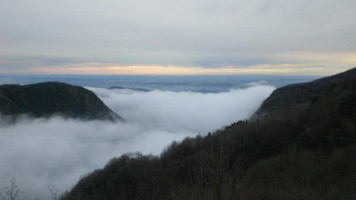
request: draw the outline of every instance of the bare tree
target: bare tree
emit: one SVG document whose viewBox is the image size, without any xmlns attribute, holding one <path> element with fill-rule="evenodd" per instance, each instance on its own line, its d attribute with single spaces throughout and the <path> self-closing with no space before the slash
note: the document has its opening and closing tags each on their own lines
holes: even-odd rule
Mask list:
<svg viewBox="0 0 356 200">
<path fill-rule="evenodd" d="M 48 188 L 51 194 L 52 200 L 58 200 L 59 199 L 58 196 L 58 191 L 55 187 L 54 185 L 49 185 Z"/>
<path fill-rule="evenodd" d="M 1 199 L 4 200 L 17 200 L 19 199 L 21 194 L 20 190 L 16 184 L 16 177 L 14 177 L 11 181 L 9 186 L 4 187 L 4 188 L 0 194 Z"/>
<path fill-rule="evenodd" d="M 199 189 L 199 186 L 202 190 L 201 192 L 204 198 L 202 199 L 207 199 L 206 195 L 207 195 L 212 199 L 222 199 L 222 191 L 224 184 L 227 184 L 230 180 L 231 175 L 228 169 L 228 158 L 221 153 L 217 154 L 207 155 L 200 160 L 198 165 L 195 169 L 194 175 L 195 181 Z M 204 194 L 210 191 L 213 195 L 209 194 Z"/>
</svg>

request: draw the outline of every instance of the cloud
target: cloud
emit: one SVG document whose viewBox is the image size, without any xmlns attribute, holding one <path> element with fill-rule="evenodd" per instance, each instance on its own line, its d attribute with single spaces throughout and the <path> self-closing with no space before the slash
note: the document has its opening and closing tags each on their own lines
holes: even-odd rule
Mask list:
<svg viewBox="0 0 356 200">
<path fill-rule="evenodd" d="M 43 0 L 33 0 L 23 1 L 3 0 L 0 10 L 0 42 L 3 46 L 0 50 L 0 55 L 19 57 L 23 56 L 56 57 L 88 63 L 96 62 L 101 63 L 116 63 L 122 65 L 144 65 L 218 67 L 233 66 L 239 67 L 268 64 L 296 64 L 313 66 L 330 64 L 330 60 L 325 61 L 323 56 L 311 61 L 309 56 L 317 54 L 322 55 L 333 54 L 333 67 L 339 66 L 351 68 L 354 63 L 344 61 L 344 54 L 356 53 L 356 48 L 354 36 L 356 32 L 354 21 L 356 14 L 353 9 L 356 5 L 354 0 L 345 0 L 341 2 L 330 0 L 299 1 L 229 0 L 222 1 L 202 0 L 194 0 L 170 1 L 158 0 L 146 1 L 142 0 L 120 1 L 105 0 L 100 2 L 83 0 L 50 2 Z M 298 68 L 298 66 L 288 66 L 288 68 Z"/>
<path fill-rule="evenodd" d="M 249 88 L 220 93 L 205 93 L 158 91 L 142 92 L 127 90 L 112 90 L 96 88 L 91 88 L 106 104 L 126 119 L 126 123 L 115 123 L 99 121 L 92 121 L 86 122 L 75 120 L 67 120 L 56 117 L 48 119 L 29 119 L 25 118 L 19 123 L 9 126 L 0 126 L 0 187 L 6 186 L 15 175 L 19 187 L 27 197 L 48 199 L 49 194 L 48 185 L 55 185 L 60 192 L 70 189 L 83 174 L 88 173 L 95 169 L 102 167 L 112 158 L 128 152 L 139 152 L 158 155 L 162 149 L 174 140 L 180 140 L 188 136 L 193 136 L 199 133 L 203 134 L 218 129 L 235 121 L 248 118 L 258 107 L 265 98 L 271 93 L 274 88 L 269 86 L 255 86 Z"/>
</svg>

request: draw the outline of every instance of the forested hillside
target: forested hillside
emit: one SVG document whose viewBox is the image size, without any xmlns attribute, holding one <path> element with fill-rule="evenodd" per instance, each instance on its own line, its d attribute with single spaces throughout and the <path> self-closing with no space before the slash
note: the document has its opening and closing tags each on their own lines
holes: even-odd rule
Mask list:
<svg viewBox="0 0 356 200">
<path fill-rule="evenodd" d="M 180 143 L 175 142 L 165 149 L 159 157 L 139 154 L 129 154 L 113 159 L 102 169 L 97 170 L 87 175 L 76 184 L 73 189 L 62 196 L 62 200 L 77 199 L 197 199 L 205 200 L 214 199 L 325 199 L 355 199 L 356 146 L 355 142 L 356 124 L 356 83 L 355 68 L 343 74 L 319 80 L 324 84 L 307 83 L 294 86 L 289 86 L 272 94 L 273 100 L 273 109 L 260 110 L 257 114 L 263 111 L 263 115 L 249 121 L 240 121 L 228 126 L 222 130 L 193 138 L 186 138 Z M 292 98 L 287 104 L 280 102 L 288 92 L 287 98 Z M 305 95 L 295 94 L 295 91 L 309 94 Z"/>
<path fill-rule="evenodd" d="M 45 82 L 43 83 L 24 85 L 0 85 L 0 114 L 12 118 L 25 114 L 32 117 L 49 117 L 54 115 L 58 115 L 67 118 L 77 118 L 87 120 L 110 120 L 112 121 L 121 119 L 121 117 L 111 110 L 91 91 L 79 86 L 70 85 L 65 83 L 55 82 Z"/>
<path fill-rule="evenodd" d="M 261 117 L 265 114 L 276 109 L 280 109 L 281 107 L 285 107 L 292 106 L 298 104 L 305 103 L 309 103 L 327 90 L 330 90 L 342 81 L 346 79 L 351 79 L 356 77 L 356 68 L 348 71 L 331 76 L 316 80 L 311 82 L 305 83 L 299 83 L 285 86 L 277 89 L 264 101 L 259 110 L 255 114 L 252 118 L 256 118 Z"/>
</svg>

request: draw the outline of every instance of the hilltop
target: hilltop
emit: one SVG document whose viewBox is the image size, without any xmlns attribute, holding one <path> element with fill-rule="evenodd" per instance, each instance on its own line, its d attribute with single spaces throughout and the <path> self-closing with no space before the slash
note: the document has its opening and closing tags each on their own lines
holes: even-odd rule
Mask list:
<svg viewBox="0 0 356 200">
<path fill-rule="evenodd" d="M 25 114 L 32 117 L 49 117 L 54 115 L 58 115 L 67 118 L 76 118 L 86 120 L 108 120 L 113 121 L 122 119 L 122 118 L 105 105 L 93 92 L 82 87 L 58 82 L 46 82 L 27 85 L 0 85 L 0 113 L 4 116 L 16 117 Z"/>
<path fill-rule="evenodd" d="M 267 114 L 273 111 L 280 109 L 301 104 L 310 104 L 315 101 L 321 94 L 326 92 L 331 91 L 337 86 L 341 84 L 345 81 L 352 81 L 356 76 L 356 68 L 351 69 L 351 70 L 331 76 L 319 79 L 311 82 L 294 84 L 285 86 L 277 89 L 265 100 L 259 109 L 252 118 L 254 119 L 262 117 Z"/>
</svg>

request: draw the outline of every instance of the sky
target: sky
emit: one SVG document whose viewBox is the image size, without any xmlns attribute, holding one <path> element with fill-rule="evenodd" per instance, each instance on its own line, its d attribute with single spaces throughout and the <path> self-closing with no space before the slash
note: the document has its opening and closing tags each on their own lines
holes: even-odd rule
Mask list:
<svg viewBox="0 0 356 200">
<path fill-rule="evenodd" d="M 45 0 L 0 0 L 0 73 L 5 74 L 272 74 L 325 75 L 334 74 L 356 66 L 356 24 L 355 0 L 292 0 L 160 0 L 74 0 L 49 1 Z"/>
</svg>

